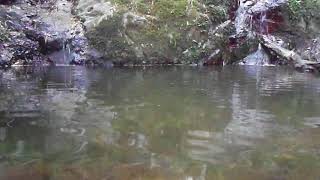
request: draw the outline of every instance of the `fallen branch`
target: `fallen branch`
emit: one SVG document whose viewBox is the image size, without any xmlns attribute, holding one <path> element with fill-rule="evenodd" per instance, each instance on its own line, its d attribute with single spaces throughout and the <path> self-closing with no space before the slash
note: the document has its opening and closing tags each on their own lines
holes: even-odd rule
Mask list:
<svg viewBox="0 0 320 180">
<path fill-rule="evenodd" d="M 299 68 L 307 70 L 318 70 L 316 69 L 320 67 L 320 62 L 311 61 L 303 59 L 299 54 L 291 50 L 286 49 L 282 47 L 276 43 L 271 40 L 268 36 L 264 35 L 262 35 L 260 40 L 263 45 L 271 51 L 275 53 L 279 56 L 291 62 L 295 65 L 296 68 Z"/>
<path fill-rule="evenodd" d="M 221 33 L 221 31 L 222 31 L 233 23 L 232 22 L 231 20 L 228 20 L 222 23 L 216 27 L 214 27 L 216 28 L 209 33 L 212 35 L 216 35 L 217 33 Z"/>
</svg>

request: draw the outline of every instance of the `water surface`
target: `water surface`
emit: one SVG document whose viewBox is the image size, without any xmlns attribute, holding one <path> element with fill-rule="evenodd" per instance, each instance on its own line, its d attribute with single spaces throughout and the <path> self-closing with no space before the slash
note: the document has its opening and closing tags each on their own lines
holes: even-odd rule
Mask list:
<svg viewBox="0 0 320 180">
<path fill-rule="evenodd" d="M 320 79 L 314 75 L 300 73 L 283 68 L 265 67 L 236 66 L 223 68 L 170 67 L 164 68 L 93 69 L 80 67 L 59 67 L 14 69 L 1 73 L 0 92 L 0 179 L 73 180 L 83 179 L 87 180 L 165 179 L 197 180 L 272 179 L 320 179 L 320 155 Z"/>
</svg>

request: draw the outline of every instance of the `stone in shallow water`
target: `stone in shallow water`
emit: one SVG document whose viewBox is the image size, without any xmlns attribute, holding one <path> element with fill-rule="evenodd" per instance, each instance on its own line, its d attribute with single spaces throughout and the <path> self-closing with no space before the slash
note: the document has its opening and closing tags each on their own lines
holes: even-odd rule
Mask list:
<svg viewBox="0 0 320 180">
<path fill-rule="evenodd" d="M 310 118 L 305 118 L 305 120 L 304 124 L 307 126 L 314 128 L 319 128 L 320 126 L 320 117 L 312 117 Z"/>
<path fill-rule="evenodd" d="M 4 127 L 0 127 L 0 141 L 4 141 L 6 139 L 7 135 L 7 129 Z"/>
</svg>

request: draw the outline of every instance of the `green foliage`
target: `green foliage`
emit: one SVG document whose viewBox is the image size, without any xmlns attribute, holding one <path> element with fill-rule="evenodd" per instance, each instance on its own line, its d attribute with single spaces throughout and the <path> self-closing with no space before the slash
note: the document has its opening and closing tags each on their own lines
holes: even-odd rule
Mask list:
<svg viewBox="0 0 320 180">
<path fill-rule="evenodd" d="M 140 38 L 144 38 L 144 41 L 160 41 L 163 43 L 168 44 L 172 48 L 176 48 L 177 46 L 177 42 L 178 44 L 182 37 L 182 36 L 180 32 L 172 27 L 160 26 L 151 26 L 144 28 L 140 33 L 144 35 Z"/>
<path fill-rule="evenodd" d="M 6 29 L 4 25 L 2 25 L 1 21 L 0 23 L 0 41 L 4 41 L 8 40 L 8 34 L 7 27 Z"/>
<path fill-rule="evenodd" d="M 125 5 L 130 3 L 130 0 L 113 0 L 114 3 L 122 5 Z"/>
<path fill-rule="evenodd" d="M 319 18 L 319 15 L 320 1 L 316 0 L 303 0 L 305 1 L 297 0 L 289 0 L 288 7 L 289 5 L 290 14 L 290 18 L 293 20 L 298 20 L 302 18 L 306 20 L 308 20 L 312 18 Z"/>
<path fill-rule="evenodd" d="M 145 1 L 146 0 L 138 0 L 136 3 L 137 11 L 144 14 L 150 14 L 151 10 L 151 6 L 152 7 L 150 3 Z"/>
<path fill-rule="evenodd" d="M 157 0 L 153 2 L 149 0 L 139 0 L 135 1 L 127 0 L 113 0 L 114 3 L 122 5 L 127 7 L 127 8 L 132 10 L 132 9 L 144 14 L 148 14 L 159 17 L 161 19 L 170 19 L 179 17 L 186 16 L 186 10 L 188 2 L 187 0 Z"/>
<path fill-rule="evenodd" d="M 191 62 L 198 62 L 202 59 L 208 56 L 209 56 L 209 49 L 206 47 L 201 46 L 201 42 L 200 44 L 196 43 L 193 43 L 193 45 L 185 51 L 184 56 L 183 58 L 188 61 Z"/>
<path fill-rule="evenodd" d="M 292 13 L 294 14 L 298 14 L 301 8 L 301 1 L 299 0 L 289 0 L 289 7 Z"/>
<path fill-rule="evenodd" d="M 215 22 L 220 23 L 227 20 L 228 16 L 226 9 L 220 6 L 210 6 L 210 17 L 213 22 Z"/>
<path fill-rule="evenodd" d="M 158 0 L 155 5 L 154 11 L 156 15 L 157 16 L 164 19 L 175 18 L 186 16 L 186 14 L 187 0 Z"/>
<path fill-rule="evenodd" d="M 146 37 L 152 39 L 156 39 L 163 40 L 163 38 L 166 34 L 167 33 L 165 29 L 166 28 L 163 28 L 155 26 L 149 26 L 147 27 L 142 30 Z"/>
</svg>

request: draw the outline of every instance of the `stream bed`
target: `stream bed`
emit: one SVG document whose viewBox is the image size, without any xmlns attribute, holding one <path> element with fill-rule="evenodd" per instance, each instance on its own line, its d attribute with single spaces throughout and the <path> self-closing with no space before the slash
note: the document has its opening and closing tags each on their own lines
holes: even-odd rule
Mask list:
<svg viewBox="0 0 320 180">
<path fill-rule="evenodd" d="M 232 66 L 220 68 L 175 67 L 115 68 L 105 69 L 67 66 L 63 67 L 14 68 L 0 73 L 0 179 L 7 180 L 33 179 L 38 180 L 160 180 L 249 180 L 264 179 L 269 180 L 320 179 L 320 79 L 314 75 L 301 73 L 281 67 Z"/>
</svg>

